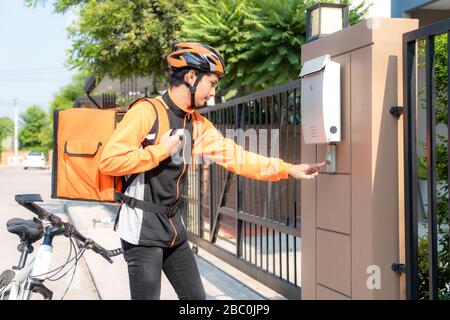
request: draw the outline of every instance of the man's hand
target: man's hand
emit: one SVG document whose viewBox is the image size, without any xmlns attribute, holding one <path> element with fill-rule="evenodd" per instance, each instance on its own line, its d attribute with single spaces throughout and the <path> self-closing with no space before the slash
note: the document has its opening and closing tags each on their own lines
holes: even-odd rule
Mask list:
<svg viewBox="0 0 450 320">
<path fill-rule="evenodd" d="M 325 166 L 326 162 L 321 162 L 323 163 L 315 164 L 303 164 L 293 165 L 290 170 L 289 172 L 289 176 L 290 176 L 297 179 L 314 179 L 317 175 L 318 177 L 320 167 Z"/>
<path fill-rule="evenodd" d="M 169 130 L 166 132 L 161 136 L 160 141 L 159 143 L 163 145 L 170 153 L 171 154 L 177 151 L 180 143 L 180 139 L 178 135 L 174 135 L 170 136 L 170 134 L 172 130 Z"/>
</svg>

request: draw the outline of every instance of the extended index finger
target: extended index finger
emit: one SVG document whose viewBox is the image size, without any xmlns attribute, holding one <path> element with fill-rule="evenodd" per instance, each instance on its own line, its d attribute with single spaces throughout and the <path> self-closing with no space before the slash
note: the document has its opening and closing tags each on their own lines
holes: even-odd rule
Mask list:
<svg viewBox="0 0 450 320">
<path fill-rule="evenodd" d="M 325 162 L 317 163 L 310 165 L 310 168 L 313 169 L 317 169 L 326 165 L 326 162 L 324 161 Z"/>
</svg>

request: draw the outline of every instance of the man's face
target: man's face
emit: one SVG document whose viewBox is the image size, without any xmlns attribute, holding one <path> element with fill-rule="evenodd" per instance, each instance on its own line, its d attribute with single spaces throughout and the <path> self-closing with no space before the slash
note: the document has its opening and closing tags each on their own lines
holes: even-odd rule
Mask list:
<svg viewBox="0 0 450 320">
<path fill-rule="evenodd" d="M 217 75 L 215 74 L 207 74 L 202 77 L 197 87 L 195 98 L 195 106 L 198 107 L 204 106 L 206 103 L 210 98 L 215 96 L 215 88 L 217 85 L 219 79 Z"/>
</svg>

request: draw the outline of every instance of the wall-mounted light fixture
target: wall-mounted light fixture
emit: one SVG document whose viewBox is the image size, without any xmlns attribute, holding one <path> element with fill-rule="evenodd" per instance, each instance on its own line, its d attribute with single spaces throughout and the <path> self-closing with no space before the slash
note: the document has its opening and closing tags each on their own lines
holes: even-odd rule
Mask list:
<svg viewBox="0 0 450 320">
<path fill-rule="evenodd" d="M 309 42 L 319 38 L 325 35 L 331 34 L 349 26 L 349 6 L 345 4 L 325 3 L 319 3 L 307 9 L 306 32 L 306 41 Z"/>
</svg>

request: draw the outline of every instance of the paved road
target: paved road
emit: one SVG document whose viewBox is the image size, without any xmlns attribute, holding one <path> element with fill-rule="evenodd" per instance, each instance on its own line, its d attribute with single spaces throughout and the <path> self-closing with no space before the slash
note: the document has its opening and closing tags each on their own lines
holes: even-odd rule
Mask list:
<svg viewBox="0 0 450 320">
<path fill-rule="evenodd" d="M 17 247 L 19 238 L 15 235 L 8 233 L 6 229 L 6 223 L 10 218 L 17 217 L 27 219 L 33 219 L 32 213 L 21 207 L 14 201 L 14 195 L 22 193 L 40 193 L 45 201 L 49 201 L 51 205 L 62 218 L 66 219 L 62 206 L 60 201 L 50 199 L 51 174 L 49 170 L 33 169 L 25 170 L 21 167 L 10 167 L 0 166 L 0 258 L 0 270 L 2 271 L 18 263 L 19 254 Z M 66 295 L 65 299 L 89 300 L 98 299 L 98 294 L 83 259 L 79 263 L 70 289 Z M 51 269 L 59 266 L 65 262 L 69 251 L 69 240 L 64 237 L 60 238 L 56 238 L 54 242 L 54 254 Z M 72 273 L 70 273 L 59 281 L 53 282 L 47 281 L 46 286 L 52 290 L 54 294 L 53 299 L 60 299 L 64 292 L 71 277 Z M 41 299 L 40 295 L 35 295 L 32 299 Z M 37 244 L 34 249 L 37 250 Z"/>
</svg>

